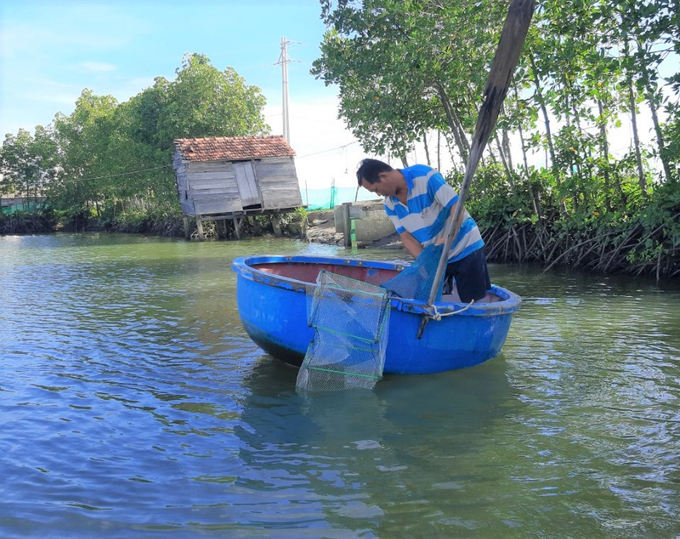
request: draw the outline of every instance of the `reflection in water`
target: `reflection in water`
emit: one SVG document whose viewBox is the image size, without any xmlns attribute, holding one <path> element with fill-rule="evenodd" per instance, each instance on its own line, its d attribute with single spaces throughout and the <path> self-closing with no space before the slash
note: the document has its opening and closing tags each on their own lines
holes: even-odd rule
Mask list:
<svg viewBox="0 0 680 539">
<path fill-rule="evenodd" d="M 680 318 L 678 286 L 668 285 L 663 291 L 646 281 L 491 265 L 492 280 L 524 296 L 501 356 L 479 367 L 438 375 L 385 377 L 373 391 L 302 396 L 295 392 L 296 371 L 262 353 L 245 335 L 237 315 L 231 259 L 245 254 L 310 253 L 347 256 L 350 252 L 285 239 L 195 243 L 166 239 L 94 234 L 0 238 L 0 422 L 0 473 L 3 479 L 0 537 L 144 537 L 176 530 L 181 536 L 350 537 L 672 537 L 680 534 Z M 361 250 L 362 258 L 399 259 L 398 252 Z"/>
<path fill-rule="evenodd" d="M 298 395 L 294 393 L 296 371 L 273 360 L 262 360 L 244 382 L 250 392 L 242 405 L 241 424 L 235 431 L 241 442 L 239 454 L 248 469 L 254 472 L 240 478 L 240 483 L 249 489 L 278 491 L 265 513 L 269 516 L 289 511 L 289 506 L 280 506 L 276 500 L 305 497 L 308 518 L 332 523 L 335 528 L 354 530 L 357 518 L 368 518 L 378 534 L 403 533 L 415 524 L 410 520 L 417 508 L 448 513 L 458 498 L 458 485 L 475 475 L 471 470 L 460 470 L 459 459 L 479 451 L 475 440 L 492 435 L 495 422 L 504 415 L 508 390 L 503 361 L 460 372 L 434 376 L 388 377 L 379 383 L 375 391 L 356 391 Z M 415 529 L 423 529 L 423 522 L 418 522 Z M 404 516 L 394 521 L 395 514 Z M 281 492 L 282 480 L 286 486 Z"/>
</svg>

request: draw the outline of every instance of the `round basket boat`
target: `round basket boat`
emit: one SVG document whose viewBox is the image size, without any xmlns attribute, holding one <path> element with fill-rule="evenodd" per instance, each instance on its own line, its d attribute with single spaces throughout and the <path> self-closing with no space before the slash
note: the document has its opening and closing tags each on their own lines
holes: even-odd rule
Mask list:
<svg viewBox="0 0 680 539">
<path fill-rule="evenodd" d="M 378 285 L 396 276 L 405 267 L 398 263 L 329 257 L 299 256 L 252 256 L 237 258 L 233 263 L 233 269 L 237 274 L 237 301 L 241 321 L 250 338 L 267 353 L 289 364 L 300 366 L 313 336 L 313 328 L 308 325 L 309 296 L 314 294 L 318 273 L 324 270 L 369 283 Z M 513 314 L 521 305 L 521 297 L 495 284 L 489 292 L 490 302 L 469 305 L 452 301 L 446 296 L 432 307 L 424 302 L 394 297 L 390 301 L 389 337 L 385 355 L 384 373 L 409 374 L 435 373 L 476 365 L 495 357 L 501 352 L 510 327 Z M 430 320 L 419 339 L 418 334 L 423 316 L 435 316 Z"/>
</svg>

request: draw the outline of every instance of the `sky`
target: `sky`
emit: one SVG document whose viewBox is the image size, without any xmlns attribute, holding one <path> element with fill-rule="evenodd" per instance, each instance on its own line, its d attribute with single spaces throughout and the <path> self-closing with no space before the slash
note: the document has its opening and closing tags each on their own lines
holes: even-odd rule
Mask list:
<svg viewBox="0 0 680 539">
<path fill-rule="evenodd" d="M 250 84 L 260 88 L 267 101 L 264 113 L 273 135 L 283 134 L 282 91 L 281 45 L 282 38 L 288 39 L 288 79 L 290 142 L 296 153 L 296 166 L 303 196 L 306 189 L 356 186 L 355 172 L 358 163 L 364 156 L 361 147 L 337 116 L 337 88 L 326 86 L 310 74 L 313 61 L 320 56 L 319 47 L 325 31 L 318 0 L 111 0 L 96 2 L 69 0 L 5 0 L 0 5 L 0 136 L 23 129 L 33 131 L 36 125 L 48 125 L 57 113 L 70 114 L 83 89 L 88 88 L 98 95 L 111 95 L 123 103 L 152 85 L 155 77 L 162 76 L 173 81 L 186 53 L 204 53 L 220 71 L 231 67 Z"/>
</svg>

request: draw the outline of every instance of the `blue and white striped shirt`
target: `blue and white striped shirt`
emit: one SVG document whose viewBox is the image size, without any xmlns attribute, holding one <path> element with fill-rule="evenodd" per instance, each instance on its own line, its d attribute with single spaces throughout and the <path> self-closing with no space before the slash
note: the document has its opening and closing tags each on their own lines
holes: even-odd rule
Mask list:
<svg viewBox="0 0 680 539">
<path fill-rule="evenodd" d="M 396 229 L 397 233 L 410 232 L 424 248 L 444 236 L 446 221 L 450 214 L 452 206 L 456 204 L 459 198 L 453 188 L 447 184 L 442 175 L 436 170 L 424 165 L 416 165 L 400 170 L 405 177 L 408 187 L 407 202 L 405 206 L 396 196 L 385 196 L 385 209 Z M 484 246 L 478 227 L 470 215 L 465 210 L 461 228 L 450 249 L 448 263 L 459 260 Z"/>
</svg>

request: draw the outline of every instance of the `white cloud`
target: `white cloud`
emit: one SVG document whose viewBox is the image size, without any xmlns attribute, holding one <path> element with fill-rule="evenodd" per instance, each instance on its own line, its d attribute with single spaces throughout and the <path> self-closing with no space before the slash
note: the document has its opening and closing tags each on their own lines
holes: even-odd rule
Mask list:
<svg viewBox="0 0 680 539">
<path fill-rule="evenodd" d="M 337 119 L 338 102 L 336 95 L 328 94 L 311 100 L 290 100 L 289 109 L 290 143 L 296 153 L 295 162 L 301 188 L 316 189 L 330 188 L 333 182 L 339 187 L 352 187 L 356 185 L 355 172 L 358 163 L 364 156 L 362 148 L 341 120 Z M 265 117 L 272 129 L 272 133 L 278 135 L 283 134 L 283 117 L 280 104 L 268 106 L 265 111 Z"/>
<path fill-rule="evenodd" d="M 338 104 L 338 97 L 330 91 L 319 91 L 317 98 L 295 99 L 290 95 L 289 113 L 291 144 L 296 153 L 295 161 L 301 189 L 328 189 L 333 184 L 337 187 L 356 187 L 357 183 L 355 173 L 359 163 L 365 157 L 379 158 L 395 167 L 401 167 L 402 163 L 397 159 L 365 152 L 358 141 L 347 128 L 343 120 L 337 118 Z M 264 112 L 273 134 L 281 135 L 283 131 L 283 118 L 280 103 L 269 105 Z M 408 164 L 426 163 L 424 147 L 419 142 L 408 156 Z M 432 166 L 436 166 L 436 134 L 431 134 L 429 142 Z M 444 144 L 442 144 L 442 168 L 444 172 L 451 168 L 450 158 Z"/>
</svg>

